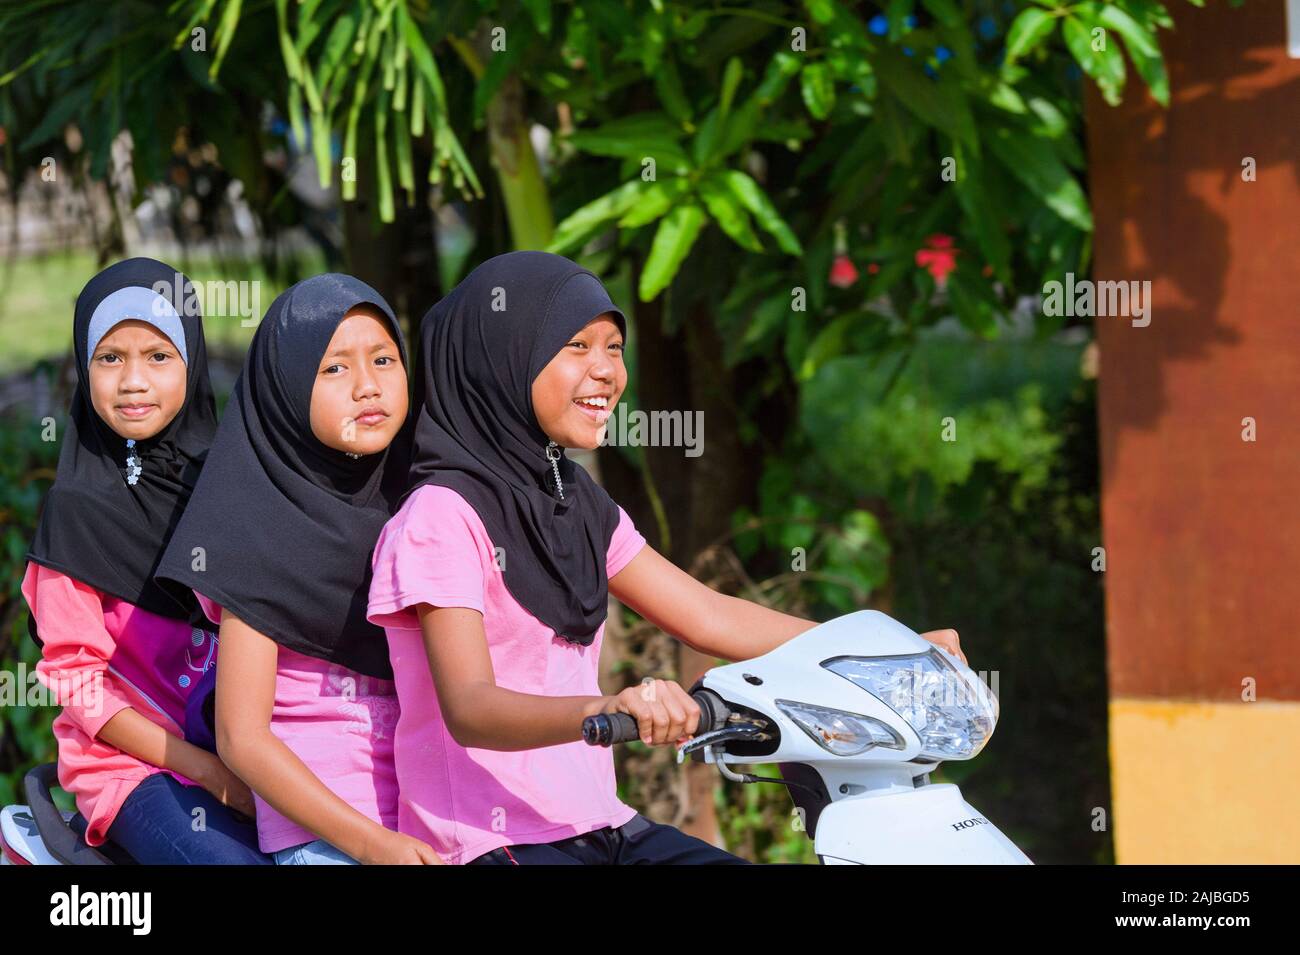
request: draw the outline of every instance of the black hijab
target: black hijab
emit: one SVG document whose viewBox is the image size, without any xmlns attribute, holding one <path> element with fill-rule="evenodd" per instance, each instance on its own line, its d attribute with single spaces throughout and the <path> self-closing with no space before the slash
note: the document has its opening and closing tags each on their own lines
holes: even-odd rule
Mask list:
<svg viewBox="0 0 1300 955">
<path fill-rule="evenodd" d="M 417 415 L 408 493 L 427 483 L 457 490 L 479 514 L 494 545 L 505 550 L 504 582 L 514 599 L 562 638 L 585 646 L 591 643 L 607 612 L 606 554 L 618 521 L 618 508 L 606 492 L 557 448 L 562 488 L 557 488 L 547 450 L 550 439 L 537 422 L 530 397 L 533 380 L 574 335 L 596 316 L 612 312 L 626 337 L 626 320 L 595 275 L 560 255 L 525 250 L 494 257 L 475 269 L 424 317 L 421 328 L 422 361 L 416 392 Z"/>
<path fill-rule="evenodd" d="M 200 625 L 204 618 L 192 594 L 175 599 L 153 581 L 154 570 L 191 494 L 216 429 L 216 412 L 197 297 L 190 280 L 173 268 L 150 258 L 133 258 L 112 265 L 92 278 L 80 293 L 75 308 L 73 339 L 77 381 L 63 439 L 54 483 L 48 491 L 28 558 L 154 613 Z M 134 483 L 128 483 L 128 444 L 94 411 L 89 382 L 92 324 L 96 341 L 120 321 L 133 318 L 151 323 L 170 339 L 186 362 L 186 400 L 171 422 L 154 437 L 134 443 L 141 470 Z"/>
<path fill-rule="evenodd" d="M 377 307 L 388 319 L 404 367 L 409 367 L 401 330 L 392 310 L 376 290 L 349 275 L 327 274 L 301 281 L 277 297 L 260 324 L 216 436 L 202 478 L 159 566 L 158 577 L 167 587 L 192 588 L 215 601 L 272 640 L 300 653 L 334 662 L 375 678 L 393 678 L 383 630 L 365 621 L 372 549 L 400 490 L 408 460 L 409 420 L 386 451 L 354 458 L 319 441 L 310 425 L 310 402 L 319 364 L 333 335 L 348 311 L 361 303 Z"/>
</svg>

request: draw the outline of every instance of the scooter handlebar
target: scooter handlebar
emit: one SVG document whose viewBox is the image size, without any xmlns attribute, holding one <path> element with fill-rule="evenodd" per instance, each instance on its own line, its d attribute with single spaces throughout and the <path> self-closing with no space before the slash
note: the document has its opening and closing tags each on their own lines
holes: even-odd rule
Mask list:
<svg viewBox="0 0 1300 955">
<path fill-rule="evenodd" d="M 639 737 L 637 720 L 628 713 L 613 713 L 611 714 L 598 714 L 584 718 L 582 726 L 583 739 L 590 745 L 609 746 L 634 740 Z"/>
<path fill-rule="evenodd" d="M 639 739 L 638 722 L 632 715 L 620 712 L 594 715 L 584 718 L 582 726 L 583 739 L 590 745 L 610 746 Z M 700 689 L 691 694 L 701 710 L 701 716 L 695 735 L 702 734 L 721 727 L 729 715 L 728 707 L 717 694 L 707 689 Z"/>
</svg>

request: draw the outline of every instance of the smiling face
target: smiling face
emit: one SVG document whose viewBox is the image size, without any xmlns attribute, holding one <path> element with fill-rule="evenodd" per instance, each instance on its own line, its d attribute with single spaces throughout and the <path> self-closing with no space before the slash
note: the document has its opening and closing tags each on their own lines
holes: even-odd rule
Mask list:
<svg viewBox="0 0 1300 955">
<path fill-rule="evenodd" d="M 310 422 L 314 435 L 329 448 L 360 455 L 377 453 L 386 449 L 402 426 L 408 412 L 407 373 L 401 361 L 401 353 L 386 317 L 374 307 L 362 305 L 350 310 L 335 331 L 318 368 L 311 397 Z"/>
<path fill-rule="evenodd" d="M 97 414 L 121 437 L 140 441 L 157 435 L 172 421 L 184 405 L 187 379 L 186 366 L 174 344 L 154 326 L 141 320 L 129 319 L 117 324 L 99 340 L 89 362 L 88 377 L 92 405 Z"/>
<path fill-rule="evenodd" d="M 594 319 L 568 341 L 533 381 L 531 390 L 533 407 L 538 424 L 549 437 L 562 447 L 592 449 L 598 447 L 603 439 L 607 421 L 626 386 L 627 373 L 623 358 L 624 340 L 616 322 L 605 314 Z"/>
</svg>

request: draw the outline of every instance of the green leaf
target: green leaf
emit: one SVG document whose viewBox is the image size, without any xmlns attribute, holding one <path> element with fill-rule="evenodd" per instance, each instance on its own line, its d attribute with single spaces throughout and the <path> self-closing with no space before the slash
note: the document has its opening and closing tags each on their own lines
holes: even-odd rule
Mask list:
<svg viewBox="0 0 1300 955">
<path fill-rule="evenodd" d="M 550 0 L 522 0 L 522 4 L 528 11 L 540 33 L 545 36 L 549 36 L 552 22 L 551 7 Z"/>
<path fill-rule="evenodd" d="M 762 107 L 757 99 L 751 98 L 739 108 L 731 112 L 724 121 L 721 136 L 711 154 L 709 160 L 722 160 L 732 155 L 756 136 Z"/>
<path fill-rule="evenodd" d="M 650 183 L 648 187 L 642 190 L 629 210 L 618 222 L 619 228 L 638 228 L 651 222 L 667 213 L 687 192 L 688 182 L 684 178 L 672 177 L 671 178 Z"/>
<path fill-rule="evenodd" d="M 995 82 L 988 95 L 988 101 L 999 108 L 1015 114 L 1021 115 L 1027 112 L 1027 106 L 1022 96 L 1013 86 L 999 80 Z"/>
<path fill-rule="evenodd" d="M 886 11 L 889 26 L 888 39 L 892 42 L 901 38 L 907 30 L 905 21 L 907 16 L 912 13 L 914 6 L 913 0 L 889 0 Z"/>
<path fill-rule="evenodd" d="M 837 317 L 820 329 L 805 353 L 798 374 L 802 380 L 810 379 L 824 363 L 844 353 L 849 332 L 855 324 L 861 320 L 861 315 L 855 312 Z"/>
<path fill-rule="evenodd" d="M 312 112 L 310 116 L 312 148 L 318 171 L 319 181 L 322 189 L 328 189 L 332 178 L 331 142 L 332 131 L 328 117 L 324 113 Z"/>
<path fill-rule="evenodd" d="M 388 160 L 388 148 L 386 132 L 388 109 L 388 93 L 381 93 L 375 112 L 375 151 L 379 214 L 381 222 L 388 223 L 395 221 L 395 210 L 392 186 Z"/>
<path fill-rule="evenodd" d="M 736 363 L 754 354 L 760 346 L 781 330 L 784 321 L 792 314 L 788 298 L 779 295 L 763 300 L 754 311 L 741 339 L 731 356 L 731 364 Z"/>
<path fill-rule="evenodd" d="M 974 122 L 966 96 L 959 87 L 943 85 L 928 78 L 917 64 L 892 47 L 879 49 L 873 65 L 882 83 L 912 112 L 923 121 L 963 143 L 974 152 L 978 152 L 979 144 Z"/>
<path fill-rule="evenodd" d="M 641 20 L 639 40 L 642 68 L 645 74 L 653 75 L 658 68 L 661 57 L 667 43 L 667 36 L 665 26 L 665 19 L 659 11 L 647 11 Z"/>
<path fill-rule="evenodd" d="M 1131 14 L 1134 18 L 1148 25 L 1153 31 L 1157 27 L 1168 29 L 1173 29 L 1174 23 L 1166 8 L 1157 0 L 1117 0 L 1116 6 Z"/>
<path fill-rule="evenodd" d="M 416 65 L 418 71 L 424 78 L 434 96 L 434 101 L 431 105 L 441 113 L 446 113 L 445 91 L 433 55 L 421 35 L 418 25 L 405 14 L 404 7 L 399 6 L 399 15 L 407 48 Z"/>
<path fill-rule="evenodd" d="M 1091 231 L 1093 225 L 1087 199 L 1082 189 L 1054 150 L 1051 141 L 1033 135 L 1023 130 L 1005 125 L 994 128 L 984 141 L 998 160 L 1012 175 L 1023 183 L 1056 214 L 1079 229 Z"/>
<path fill-rule="evenodd" d="M 906 122 L 902 107 L 895 100 L 886 97 L 880 99 L 877 105 L 877 112 L 882 140 L 890 158 L 895 162 L 905 166 L 911 163 L 911 151 L 910 134 L 921 129 L 915 124 Z"/>
<path fill-rule="evenodd" d="M 706 220 L 705 211 L 693 202 L 678 206 L 660 223 L 640 277 L 638 294 L 641 301 L 650 301 L 669 285 L 695 242 Z"/>
<path fill-rule="evenodd" d="M 1092 30 L 1101 27 L 1080 17 L 1067 16 L 1062 27 L 1063 38 L 1073 57 L 1086 74 L 1093 78 L 1109 105 L 1118 105 L 1122 98 L 1122 92 L 1125 80 L 1125 68 L 1122 55 L 1117 44 L 1111 42 L 1108 35 L 1103 35 L 1103 49 L 1097 50 L 1092 47 Z"/>
<path fill-rule="evenodd" d="M 415 186 L 410 128 L 400 115 L 394 123 L 394 130 L 396 142 L 395 149 L 398 172 L 398 182 L 402 189 L 406 191 L 408 204 L 413 201 Z"/>
<path fill-rule="evenodd" d="M 990 340 L 997 337 L 999 331 L 995 309 L 986 292 L 978 288 L 976 280 L 960 267 L 949 274 L 946 287 L 948 298 L 960 322 L 970 330 L 985 340 Z"/>
<path fill-rule="evenodd" d="M 1005 283 L 1010 284 L 1011 280 L 1010 268 L 1011 244 L 1005 232 L 1004 220 L 983 181 L 985 173 L 982 163 L 972 157 L 959 154 L 957 158 L 958 176 L 953 184 L 966 221 L 974 231 L 981 250 L 998 277 Z"/>
<path fill-rule="evenodd" d="M 715 174 L 702 180 L 699 184 L 699 193 L 710 215 L 730 238 L 743 248 L 760 253 L 764 251 L 761 243 L 751 227 L 749 215 L 726 183 Z"/>
<path fill-rule="evenodd" d="M 650 185 L 638 178 L 628 182 L 578 209 L 559 223 L 547 250 L 562 255 L 577 246 L 593 231 L 613 219 L 625 214 Z"/>
<path fill-rule="evenodd" d="M 834 0 L 805 0 L 805 5 L 814 21 L 822 25 L 832 23 L 838 12 Z"/>
<path fill-rule="evenodd" d="M 423 137 L 426 119 L 424 97 L 425 85 L 418 76 L 412 81 L 411 100 L 411 106 L 409 111 L 410 127 L 410 135 L 417 139 Z"/>
<path fill-rule="evenodd" d="M 69 93 L 55 99 L 50 110 L 33 130 L 19 142 L 18 149 L 24 151 L 52 139 L 61 137 L 65 125 L 78 115 L 85 115 L 94 111 L 90 102 L 95 88 L 88 84 L 77 87 Z"/>
<path fill-rule="evenodd" d="M 814 62 L 804 67 L 801 73 L 801 91 L 804 102 L 809 112 L 815 119 L 824 120 L 829 116 L 834 106 L 836 93 L 829 66 L 824 62 Z"/>
<path fill-rule="evenodd" d="M 328 21 L 329 16 L 316 17 L 315 13 L 320 4 L 321 0 L 300 0 L 298 7 L 297 21 L 299 30 L 299 35 L 294 45 L 296 54 L 300 57 L 310 46 Z"/>
<path fill-rule="evenodd" d="M 277 37 L 281 52 L 286 74 L 292 80 L 299 83 L 303 83 L 303 67 L 291 35 L 288 19 L 287 6 L 288 0 L 275 0 Z M 215 78 L 218 67 L 214 61 L 212 76 Z M 223 14 L 222 25 L 224 29 L 225 18 Z M 317 103 L 313 108 L 320 108 Z"/>
<path fill-rule="evenodd" d="M 674 171 L 685 172 L 691 168 L 691 160 L 677 141 L 681 135 L 681 130 L 668 116 L 656 112 L 636 114 L 612 121 L 595 129 L 577 130 L 566 138 L 574 147 L 590 154 L 636 159 L 654 158 L 657 166 L 666 165 Z"/>
<path fill-rule="evenodd" d="M 233 38 L 240 18 L 242 0 L 229 0 L 224 10 L 216 32 L 216 48 L 214 53 L 213 62 L 209 72 L 209 78 L 215 81 Z"/>
<path fill-rule="evenodd" d="M 357 73 L 345 128 L 344 144 L 342 158 L 358 162 L 356 143 L 358 126 L 361 112 L 366 99 L 370 75 L 374 67 L 376 54 L 368 51 L 364 57 Z M 356 195 L 356 179 L 355 175 L 350 179 L 344 178 L 341 183 L 341 197 L 345 200 L 354 200 Z"/>
<path fill-rule="evenodd" d="M 655 87 L 661 103 L 668 115 L 678 122 L 688 121 L 693 115 L 692 105 L 684 90 L 676 64 L 672 58 L 668 57 L 663 60 L 654 76 Z"/>
<path fill-rule="evenodd" d="M 1164 106 L 1169 106 L 1169 84 L 1163 57 L 1154 33 L 1143 26 L 1121 8 L 1112 4 L 1089 4 L 1087 9 L 1094 14 L 1094 21 L 1116 32 L 1121 36 L 1137 71 L 1147 85 L 1153 98 Z"/>
<path fill-rule="evenodd" d="M 802 248 L 798 240 L 757 182 L 747 174 L 737 170 L 719 172 L 718 177 L 747 210 L 751 213 L 760 226 L 775 238 L 781 249 L 790 255 L 797 256 L 802 254 Z"/>
<path fill-rule="evenodd" d="M 782 51 L 775 54 L 766 69 L 762 80 L 752 96 L 761 104 L 766 105 L 774 100 L 784 91 L 792 77 L 800 72 L 802 65 L 801 58 L 787 51 Z"/>
<path fill-rule="evenodd" d="M 192 31 L 200 24 L 207 21 L 217 0 L 202 0 L 187 24 L 178 32 L 173 42 L 173 49 L 178 50 L 187 42 L 191 40 Z M 40 56 L 42 51 L 38 51 L 36 56 Z"/>
<path fill-rule="evenodd" d="M 326 39 L 316 70 L 316 84 L 319 89 L 325 89 L 348 52 L 357 27 L 357 18 L 355 13 L 349 11 L 340 15 L 333 25 Z"/>
<path fill-rule="evenodd" d="M 1046 10 L 1033 6 L 1022 11 L 1012 23 L 1006 34 L 1006 50 L 1005 61 L 1010 62 L 1036 48 L 1052 31 L 1058 18 Z"/>
<path fill-rule="evenodd" d="M 965 16 L 952 0 L 922 0 L 924 6 L 940 23 L 949 28 L 961 28 L 965 26 Z"/>
<path fill-rule="evenodd" d="M 743 75 L 743 64 L 739 57 L 732 57 L 728 62 L 723 79 L 719 105 L 720 112 L 725 117 L 729 111 L 738 85 Z"/>
</svg>

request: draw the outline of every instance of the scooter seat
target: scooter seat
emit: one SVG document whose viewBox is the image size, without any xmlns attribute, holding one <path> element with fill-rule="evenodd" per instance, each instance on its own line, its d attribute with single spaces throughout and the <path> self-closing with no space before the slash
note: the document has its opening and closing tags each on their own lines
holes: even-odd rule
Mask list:
<svg viewBox="0 0 1300 955">
<path fill-rule="evenodd" d="M 133 860 L 121 848 L 107 844 L 99 848 L 89 846 L 82 835 L 72 828 L 69 821 L 72 817 L 65 817 L 54 802 L 51 790 L 57 783 L 57 765 L 51 763 L 38 766 L 28 771 L 24 778 L 24 789 L 30 813 L 44 848 L 60 865 L 99 865 L 132 864 Z"/>
</svg>

